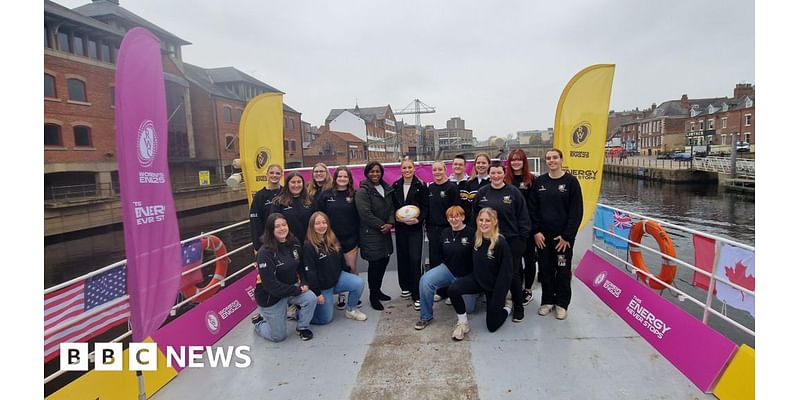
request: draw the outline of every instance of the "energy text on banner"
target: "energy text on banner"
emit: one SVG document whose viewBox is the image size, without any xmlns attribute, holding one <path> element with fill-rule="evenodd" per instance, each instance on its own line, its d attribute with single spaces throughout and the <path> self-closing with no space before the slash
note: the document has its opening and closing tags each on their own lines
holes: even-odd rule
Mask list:
<svg viewBox="0 0 800 400">
<path fill-rule="evenodd" d="M 283 93 L 270 92 L 262 94 L 251 99 L 248 103 L 242 115 L 239 131 L 240 158 L 248 201 L 248 205 L 252 202 L 253 194 L 267 185 L 267 170 L 269 165 L 273 164 L 284 165 L 283 131 Z"/>
<path fill-rule="evenodd" d="M 583 219 L 580 224 L 581 229 L 592 216 L 600 193 L 610 98 L 615 65 L 611 64 L 597 64 L 586 68 L 575 75 L 566 86 L 559 100 L 557 108 L 554 129 L 554 147 L 562 151 L 564 156 L 563 169 L 578 178 L 582 190 L 584 205 Z"/>
<path fill-rule="evenodd" d="M 142 28 L 133 28 L 124 36 L 119 52 L 115 80 L 115 100 L 116 138 L 119 173 L 121 207 L 127 263 L 127 286 L 129 297 L 133 341 L 139 342 L 146 338 L 164 322 L 174 301 L 180 284 L 181 250 L 175 207 L 173 202 L 167 156 L 167 122 L 164 77 L 161 61 L 160 42 L 153 34 Z"/>
</svg>

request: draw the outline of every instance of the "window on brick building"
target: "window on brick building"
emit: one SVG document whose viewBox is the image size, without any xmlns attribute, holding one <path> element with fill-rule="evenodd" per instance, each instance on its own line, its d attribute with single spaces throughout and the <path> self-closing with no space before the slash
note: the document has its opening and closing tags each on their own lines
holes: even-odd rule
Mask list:
<svg viewBox="0 0 800 400">
<path fill-rule="evenodd" d="M 232 122 L 232 119 L 231 108 L 226 106 L 225 108 L 224 106 L 223 113 L 224 121 L 227 122 Z"/>
<path fill-rule="evenodd" d="M 104 62 L 111 63 L 111 51 L 109 45 L 105 43 L 102 43 L 100 47 L 100 60 Z"/>
<path fill-rule="evenodd" d="M 751 126 L 752 120 L 752 115 L 750 114 L 746 114 L 745 117 L 745 126 Z"/>
<path fill-rule="evenodd" d="M 98 58 L 97 47 L 97 42 L 90 38 L 87 41 L 87 55 L 89 58 L 96 59 Z"/>
<path fill-rule="evenodd" d="M 69 100 L 79 101 L 86 102 L 87 100 L 85 87 L 85 83 L 78 79 L 68 79 L 68 92 Z"/>
<path fill-rule="evenodd" d="M 48 74 L 44 74 L 44 97 L 55 98 L 57 97 L 55 85 L 55 80 L 53 76 Z"/>
<path fill-rule="evenodd" d="M 78 36 L 73 36 L 73 45 L 72 52 L 77 55 L 83 56 L 84 54 L 84 42 L 82 37 Z"/>
<path fill-rule="evenodd" d="M 242 110 L 237 108 L 236 110 L 235 108 L 235 122 L 240 122 L 242 114 Z"/>
<path fill-rule="evenodd" d="M 57 35 L 58 49 L 61 51 L 66 52 L 70 52 L 70 47 L 69 34 L 65 32 L 59 32 Z"/>
<path fill-rule="evenodd" d="M 688 130 L 693 131 L 695 130 L 695 124 L 696 123 L 692 122 L 690 124 L 690 129 Z"/>
<path fill-rule="evenodd" d="M 749 132 L 745 132 L 744 135 L 744 142 L 749 143 L 751 143 L 750 138 L 751 134 Z"/>
<path fill-rule="evenodd" d="M 284 151 L 288 151 L 289 146 L 288 141 L 289 140 L 284 139 Z"/>
<path fill-rule="evenodd" d="M 291 151 L 296 151 L 296 140 L 291 140 L 290 143 L 290 147 Z"/>
<path fill-rule="evenodd" d="M 63 146 L 63 143 L 61 135 L 61 129 L 59 125 L 53 124 L 44 124 L 44 142 L 45 146 Z"/>
<path fill-rule="evenodd" d="M 708 119 L 707 124 L 707 126 L 709 130 L 713 130 L 714 128 L 714 119 Z"/>
<path fill-rule="evenodd" d="M 114 107 L 115 105 L 115 86 L 111 86 L 110 88 L 111 100 L 111 106 Z"/>
<path fill-rule="evenodd" d="M 234 144 L 236 139 L 234 135 L 225 135 L 225 147 L 227 151 L 235 151 Z"/>
<path fill-rule="evenodd" d="M 722 129 L 726 129 L 727 127 L 727 117 L 723 117 L 722 119 L 721 117 L 721 125 Z"/>
<path fill-rule="evenodd" d="M 73 129 L 75 146 L 80 147 L 92 147 L 91 136 L 91 129 L 86 126 L 75 126 Z"/>
</svg>

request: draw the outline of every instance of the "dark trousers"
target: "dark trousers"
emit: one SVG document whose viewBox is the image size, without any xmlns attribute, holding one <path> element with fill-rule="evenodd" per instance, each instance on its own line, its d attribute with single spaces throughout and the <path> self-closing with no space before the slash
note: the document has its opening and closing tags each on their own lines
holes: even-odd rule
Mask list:
<svg viewBox="0 0 800 400">
<path fill-rule="evenodd" d="M 466 314 L 466 306 L 461 295 L 468 294 L 472 294 L 485 293 L 487 301 L 486 325 L 489 332 L 494 332 L 500 328 L 508 317 L 508 312 L 504 309 L 505 303 L 505 295 L 501 297 L 501 301 L 495 302 L 491 291 L 486 291 L 482 289 L 471 273 L 463 277 L 458 278 L 447 288 L 453 307 L 457 314 Z"/>
<path fill-rule="evenodd" d="M 573 246 L 569 247 L 565 252 L 557 252 L 555 249 L 556 242 L 554 239 L 555 235 L 545 235 L 545 245 L 544 249 L 540 249 L 539 256 L 539 262 L 540 278 L 542 289 L 542 297 L 541 304 L 553 304 L 561 307 L 567 309 L 571 300 L 571 287 Z M 558 260 L 559 256 L 564 256 L 565 266 L 558 266 Z"/>
<path fill-rule="evenodd" d="M 523 272 L 524 278 L 524 288 L 530 290 L 532 287 L 535 279 L 537 267 L 536 264 L 537 260 L 536 247 L 532 237 L 526 241 L 524 254 L 523 252 L 524 268 Z"/>
<path fill-rule="evenodd" d="M 423 238 L 422 228 L 421 224 L 410 226 L 406 226 L 397 223 L 395 233 L 397 252 L 397 257 L 398 279 L 401 290 L 406 291 L 410 291 L 414 300 L 419 300 L 419 282 L 421 275 L 421 262 Z"/>
<path fill-rule="evenodd" d="M 515 310 L 520 310 L 523 308 L 524 298 L 522 290 L 522 258 L 525 251 L 526 241 L 524 237 L 517 236 L 508 240 L 512 254 L 512 266 L 513 270 L 511 286 L 510 290 L 512 298 L 513 304 Z"/>
<path fill-rule="evenodd" d="M 381 289 L 383 279 L 388 264 L 390 260 L 390 256 L 382 259 L 368 261 L 368 284 L 371 296 L 379 294 Z"/>
<path fill-rule="evenodd" d="M 426 227 L 427 231 L 427 236 L 429 243 L 428 247 L 429 259 L 429 266 L 433 268 L 441 264 L 443 259 L 443 245 L 440 240 L 441 234 L 446 228 L 446 226 L 429 225 Z"/>
</svg>

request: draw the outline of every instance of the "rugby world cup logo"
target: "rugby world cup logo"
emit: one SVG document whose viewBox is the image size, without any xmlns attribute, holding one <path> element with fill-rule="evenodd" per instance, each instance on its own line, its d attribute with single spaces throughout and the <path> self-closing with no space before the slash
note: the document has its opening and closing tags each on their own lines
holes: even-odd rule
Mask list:
<svg viewBox="0 0 800 400">
<path fill-rule="evenodd" d="M 602 284 L 605 280 L 607 275 L 606 271 L 602 271 L 602 272 L 598 274 L 596 278 L 594 280 L 594 286 L 598 286 Z"/>
<path fill-rule="evenodd" d="M 579 147 L 586 143 L 591 132 L 591 125 L 586 121 L 580 123 L 572 129 L 571 139 L 574 146 Z"/>
<path fill-rule="evenodd" d="M 154 124 L 151 120 L 145 120 L 139 125 L 137 143 L 138 141 L 137 152 L 138 160 L 141 166 L 146 168 L 152 165 L 156 155 L 157 149 L 158 141 Z"/>
</svg>

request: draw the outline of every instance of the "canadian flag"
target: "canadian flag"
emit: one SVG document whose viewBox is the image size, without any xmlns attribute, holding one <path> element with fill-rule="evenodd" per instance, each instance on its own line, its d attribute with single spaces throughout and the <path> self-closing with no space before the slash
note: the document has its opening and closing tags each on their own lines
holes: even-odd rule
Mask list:
<svg viewBox="0 0 800 400">
<path fill-rule="evenodd" d="M 755 300 L 754 296 L 729 284 L 732 283 L 755 293 L 755 253 L 750 250 L 744 249 L 727 244 L 722 244 L 715 268 L 716 290 L 716 297 L 728 305 L 746 311 L 755 318 Z"/>
</svg>

